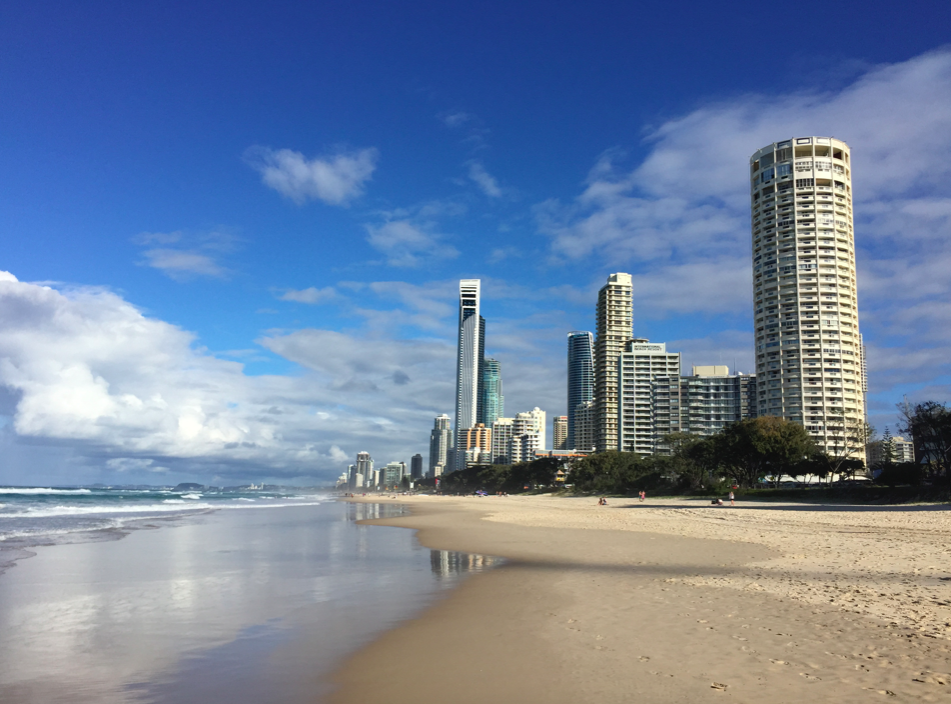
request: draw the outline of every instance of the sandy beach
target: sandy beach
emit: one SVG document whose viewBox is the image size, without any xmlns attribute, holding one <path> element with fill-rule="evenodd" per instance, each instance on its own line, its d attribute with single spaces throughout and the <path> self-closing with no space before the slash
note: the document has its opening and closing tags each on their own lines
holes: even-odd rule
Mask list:
<svg viewBox="0 0 951 704">
<path fill-rule="evenodd" d="M 413 515 L 382 523 L 418 529 L 418 540 L 426 547 L 495 555 L 508 560 L 502 567 L 474 576 L 421 616 L 389 632 L 348 660 L 335 676 L 334 703 L 380 702 L 689 702 L 723 698 L 739 702 L 944 701 L 951 691 L 951 570 L 948 544 L 951 514 L 945 506 L 862 507 L 740 502 L 734 509 L 685 500 L 615 500 L 600 508 L 594 498 L 530 497 L 451 498 L 430 496 L 387 499 L 409 503 Z"/>
</svg>

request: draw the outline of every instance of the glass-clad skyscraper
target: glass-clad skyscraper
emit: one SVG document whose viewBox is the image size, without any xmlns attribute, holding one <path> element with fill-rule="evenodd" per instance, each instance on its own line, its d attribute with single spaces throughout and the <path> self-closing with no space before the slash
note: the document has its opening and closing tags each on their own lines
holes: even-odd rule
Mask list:
<svg viewBox="0 0 951 704">
<path fill-rule="evenodd" d="M 460 280 L 459 327 L 457 361 L 456 415 L 455 421 L 456 448 L 464 448 L 465 431 L 475 425 L 484 415 L 482 407 L 484 394 L 484 356 L 485 322 L 480 313 L 480 292 L 481 280 L 477 279 Z M 464 452 L 455 452 L 454 470 L 465 468 Z"/>
<path fill-rule="evenodd" d="M 482 410 L 483 416 L 477 420 L 487 427 L 491 428 L 496 419 L 504 416 L 504 400 L 500 364 L 496 359 L 486 358 L 484 362 L 483 379 L 483 399 Z"/>
<path fill-rule="evenodd" d="M 577 408 L 581 403 L 592 401 L 594 397 L 594 361 L 593 356 L 594 340 L 592 332 L 582 331 L 568 332 L 567 415 L 567 449 L 579 448 L 578 439 L 575 434 L 575 416 Z"/>
</svg>

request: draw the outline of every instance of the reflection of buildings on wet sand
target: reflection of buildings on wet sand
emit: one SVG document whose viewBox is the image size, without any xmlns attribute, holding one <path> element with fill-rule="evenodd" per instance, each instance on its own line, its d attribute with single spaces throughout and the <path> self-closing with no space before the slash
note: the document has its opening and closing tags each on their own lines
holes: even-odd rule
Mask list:
<svg viewBox="0 0 951 704">
<path fill-rule="evenodd" d="M 497 557 L 475 554 L 441 550 L 430 550 L 431 568 L 433 574 L 443 578 L 467 572 L 480 572 L 484 570 L 501 564 L 502 559 Z"/>
<path fill-rule="evenodd" d="M 354 521 L 383 519 L 388 518 L 392 518 L 406 515 L 405 508 L 401 505 L 373 503 L 351 503 L 348 519 Z"/>
</svg>

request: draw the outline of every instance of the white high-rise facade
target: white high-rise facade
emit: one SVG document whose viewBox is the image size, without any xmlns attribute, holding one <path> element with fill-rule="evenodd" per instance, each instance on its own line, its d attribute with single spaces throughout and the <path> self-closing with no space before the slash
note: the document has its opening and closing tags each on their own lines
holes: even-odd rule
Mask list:
<svg viewBox="0 0 951 704">
<path fill-rule="evenodd" d="M 619 384 L 618 442 L 620 450 L 647 455 L 654 454 L 656 438 L 654 405 L 652 382 L 659 377 L 680 377 L 680 353 L 668 352 L 665 343 L 651 343 L 646 339 L 632 339 L 625 346 L 625 351 L 620 355 L 618 364 Z"/>
<path fill-rule="evenodd" d="M 456 440 L 455 447 L 463 449 L 455 453 L 454 469 L 462 469 L 465 465 L 465 431 L 481 421 L 483 396 L 485 322 L 480 313 L 480 291 L 481 281 L 478 279 L 460 280 L 459 321 L 457 363 L 455 434 Z"/>
<path fill-rule="evenodd" d="M 596 445 L 598 451 L 618 450 L 618 400 L 619 395 L 618 378 L 618 361 L 627 342 L 633 337 L 632 290 L 632 276 L 625 273 L 616 273 L 609 276 L 606 284 L 600 289 L 598 298 L 594 362 L 595 366 L 595 390 L 594 395 L 597 431 Z"/>
<path fill-rule="evenodd" d="M 847 144 L 837 139 L 811 136 L 788 139 L 761 148 L 750 157 L 757 405 L 757 414 L 778 416 L 803 424 L 821 447 L 834 453 L 844 430 L 864 421 L 864 393 L 863 356 L 859 330 L 852 203 L 850 150 Z M 853 455 L 863 459 L 865 450 L 856 450 Z"/>
<path fill-rule="evenodd" d="M 513 436 L 514 426 L 514 418 L 497 418 L 492 426 L 491 444 L 492 464 L 511 464 L 510 454 L 510 442 Z"/>
<path fill-rule="evenodd" d="M 446 467 L 453 447 L 451 421 L 448 415 L 443 414 L 434 418 L 434 426 L 431 432 L 429 460 L 429 477 L 436 476 L 435 471 L 436 466 Z"/>
</svg>

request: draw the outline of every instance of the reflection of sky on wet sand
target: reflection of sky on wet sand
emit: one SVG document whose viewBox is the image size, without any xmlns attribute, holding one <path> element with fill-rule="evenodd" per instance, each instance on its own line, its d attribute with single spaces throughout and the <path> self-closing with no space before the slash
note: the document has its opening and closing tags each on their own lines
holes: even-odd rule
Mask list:
<svg viewBox="0 0 951 704">
<path fill-rule="evenodd" d="M 356 525 L 354 520 L 394 516 L 400 507 L 334 503 L 316 506 L 219 512 L 180 526 L 138 531 L 117 542 L 64 545 L 46 548 L 0 577 L 0 701 L 10 704 L 21 702 L 164 702 L 227 701 L 231 703 L 314 701 L 322 672 L 380 631 L 416 613 L 463 572 L 491 566 L 491 558 L 421 549 L 407 530 Z"/>
</svg>

